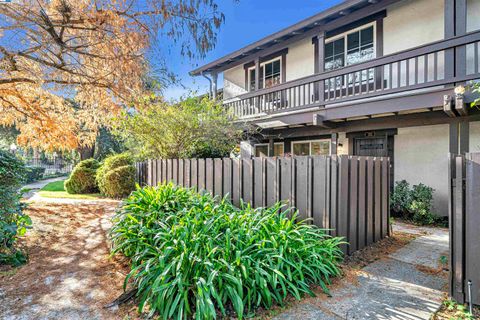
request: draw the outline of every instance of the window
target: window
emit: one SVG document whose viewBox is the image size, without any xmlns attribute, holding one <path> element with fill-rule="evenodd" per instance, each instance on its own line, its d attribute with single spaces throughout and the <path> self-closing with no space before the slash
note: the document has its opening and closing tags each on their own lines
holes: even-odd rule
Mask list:
<svg viewBox="0 0 480 320">
<path fill-rule="evenodd" d="M 259 87 L 260 89 L 272 87 L 281 83 L 281 58 L 276 58 L 276 59 L 260 64 L 260 80 Z M 255 67 L 250 67 L 248 70 L 248 77 L 249 91 L 255 91 L 255 76 L 256 72 Z"/>
<path fill-rule="evenodd" d="M 339 68 L 344 66 L 345 56 L 345 51 L 344 38 L 339 39 L 326 44 L 325 47 L 325 70 L 327 71 Z"/>
<path fill-rule="evenodd" d="M 295 156 L 306 156 L 310 155 L 314 156 L 319 155 L 329 155 L 330 151 L 330 140 L 318 140 L 316 141 L 310 141 L 292 142 L 292 154 Z"/>
<path fill-rule="evenodd" d="M 272 155 L 269 155 L 269 145 L 267 144 L 256 144 L 255 147 L 255 157 L 267 157 Z M 283 156 L 284 154 L 284 143 L 282 142 L 280 143 L 275 143 L 274 146 L 274 152 L 273 156 L 277 157 L 278 156 Z"/>
<path fill-rule="evenodd" d="M 361 28 L 339 36 L 325 44 L 325 70 L 332 70 L 346 66 L 370 60 L 375 58 L 374 33 L 374 26 L 373 24 L 367 27 Z"/>
</svg>

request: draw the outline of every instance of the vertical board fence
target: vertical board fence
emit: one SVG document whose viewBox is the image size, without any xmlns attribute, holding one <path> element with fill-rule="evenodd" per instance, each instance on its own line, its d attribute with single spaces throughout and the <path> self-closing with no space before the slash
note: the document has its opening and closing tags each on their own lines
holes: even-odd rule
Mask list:
<svg viewBox="0 0 480 320">
<path fill-rule="evenodd" d="M 331 235 L 345 237 L 349 244 L 343 250 L 350 254 L 389 235 L 389 178 L 390 162 L 388 158 L 374 157 L 338 156 L 310 156 L 312 157 L 233 159 L 229 158 L 219 159 L 172 159 L 150 160 L 137 164 L 137 179 L 140 184 L 154 186 L 168 181 L 186 187 L 195 187 L 198 191 L 205 190 L 219 196 L 229 195 L 234 205 L 239 205 L 242 200 L 251 204 L 255 207 L 263 207 L 272 205 L 279 201 L 285 201 L 298 210 L 300 220 L 309 219 L 320 228 L 328 229 Z"/>
<path fill-rule="evenodd" d="M 475 304 L 480 304 L 480 232 L 479 233 L 480 219 L 480 153 L 471 153 L 464 155 L 450 155 L 450 218 L 450 295 L 461 303 L 468 302 Z M 469 289 L 469 282 L 471 285 Z"/>
</svg>

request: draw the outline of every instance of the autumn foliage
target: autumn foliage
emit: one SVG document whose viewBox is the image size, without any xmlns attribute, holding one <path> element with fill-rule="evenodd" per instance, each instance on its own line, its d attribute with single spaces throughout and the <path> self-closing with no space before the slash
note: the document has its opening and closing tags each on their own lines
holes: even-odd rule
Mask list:
<svg viewBox="0 0 480 320">
<path fill-rule="evenodd" d="M 0 6 L 0 125 L 17 127 L 20 132 L 18 143 L 46 149 L 70 149 L 92 144 L 100 126 L 108 125 L 109 119 L 127 106 L 131 106 L 158 82 L 165 78 L 169 72 L 161 58 L 154 65 L 144 57 L 152 48 L 164 49 L 157 39 L 171 38 L 180 46 L 182 54 L 186 56 L 202 55 L 213 47 L 216 39 L 216 32 L 224 19 L 213 0 L 178 0 L 170 1 L 158 0 L 136 1 L 116 0 L 112 1 L 64 0 L 18 0 Z"/>
</svg>

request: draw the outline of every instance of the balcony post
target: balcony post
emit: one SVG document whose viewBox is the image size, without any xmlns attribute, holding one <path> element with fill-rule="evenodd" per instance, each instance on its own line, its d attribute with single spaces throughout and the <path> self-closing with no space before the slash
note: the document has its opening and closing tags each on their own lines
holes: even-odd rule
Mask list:
<svg viewBox="0 0 480 320">
<path fill-rule="evenodd" d="M 260 59 L 258 56 L 255 60 L 255 91 L 257 91 L 262 88 L 260 88 L 260 68 L 261 70 L 260 63 Z M 258 96 L 254 98 L 254 102 L 255 106 L 254 107 L 256 108 L 257 112 L 260 112 L 260 100 L 261 102 L 260 96 Z"/>
<path fill-rule="evenodd" d="M 467 23 L 467 5 L 466 0 L 455 0 L 455 36 L 466 35 Z M 455 76 L 457 77 L 466 76 L 466 45 L 456 47 L 456 51 L 455 55 L 456 59 L 455 70 Z"/>
<path fill-rule="evenodd" d="M 323 73 L 325 70 L 325 31 L 322 30 L 322 31 L 318 33 L 317 38 L 318 47 L 318 51 L 316 67 L 316 73 Z M 321 103 L 324 99 L 325 85 L 325 81 L 319 81 L 318 86 L 318 91 L 316 95 L 316 100 L 320 101 Z"/>
<path fill-rule="evenodd" d="M 445 39 L 466 34 L 467 20 L 467 0 L 445 0 Z M 445 78 L 450 79 L 454 77 L 460 77 L 466 75 L 466 46 L 459 46 L 458 48 L 445 50 Z"/>
</svg>

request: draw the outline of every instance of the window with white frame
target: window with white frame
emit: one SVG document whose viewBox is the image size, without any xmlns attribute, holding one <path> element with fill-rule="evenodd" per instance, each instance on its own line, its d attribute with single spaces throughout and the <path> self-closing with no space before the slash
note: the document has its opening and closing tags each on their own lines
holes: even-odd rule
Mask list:
<svg viewBox="0 0 480 320">
<path fill-rule="evenodd" d="M 280 157 L 284 155 L 284 144 L 285 143 L 282 142 L 278 143 L 274 143 L 274 154 L 272 155 L 269 154 L 269 145 L 267 144 L 256 144 L 255 147 L 255 157 L 261 157 L 276 156 L 274 157 L 280 156 Z"/>
<path fill-rule="evenodd" d="M 330 155 L 330 141 L 326 139 L 324 140 L 304 141 L 300 141 L 292 142 L 292 154 L 295 156 L 307 156 L 312 155 L 310 156 L 323 155 Z"/>
<path fill-rule="evenodd" d="M 259 79 L 260 79 L 259 87 L 260 89 L 272 87 L 281 83 L 281 71 L 282 73 L 281 66 L 281 56 L 272 60 L 265 62 L 260 65 L 260 75 Z M 255 78 L 256 72 L 255 67 L 250 67 L 248 70 L 248 77 L 249 91 L 255 91 L 255 83 L 256 79 Z"/>
<path fill-rule="evenodd" d="M 327 43 L 325 45 L 325 70 L 332 70 L 346 66 L 374 59 L 376 54 L 375 49 L 375 24 L 373 23 L 368 26 L 355 29 L 346 33 L 336 36 L 331 39 L 327 39 Z"/>
</svg>

